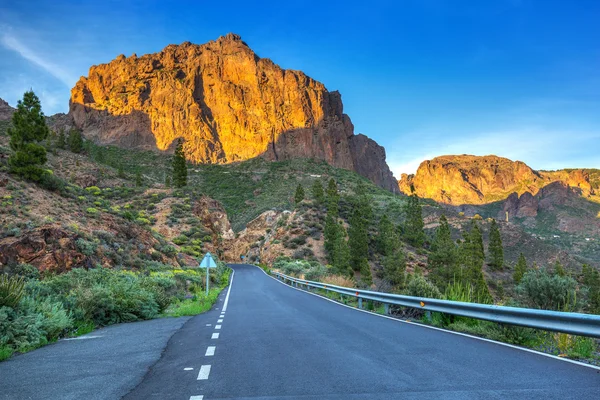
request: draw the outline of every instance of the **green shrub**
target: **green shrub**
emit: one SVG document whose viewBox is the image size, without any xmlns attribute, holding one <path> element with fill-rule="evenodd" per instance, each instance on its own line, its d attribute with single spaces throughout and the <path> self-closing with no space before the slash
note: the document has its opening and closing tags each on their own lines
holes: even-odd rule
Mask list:
<svg viewBox="0 0 600 400">
<path fill-rule="evenodd" d="M 24 293 L 25 280 L 23 277 L 15 276 L 10 276 L 6 274 L 2 274 L 0 277 L 0 307 L 6 306 L 9 307 L 14 307 L 18 304 Z"/>
<path fill-rule="evenodd" d="M 439 299 L 442 298 L 442 294 L 436 286 L 420 274 L 415 274 L 411 276 L 411 277 L 407 285 L 406 290 L 406 294 L 410 296 Z"/>
<path fill-rule="evenodd" d="M 526 304 L 529 307 L 546 310 L 569 311 L 574 311 L 579 308 L 577 304 L 577 282 L 572 278 L 565 276 L 555 275 L 550 273 L 544 269 L 539 270 L 530 270 L 526 272 L 517 288 L 517 292 Z"/>
<path fill-rule="evenodd" d="M 97 248 L 97 244 L 86 240 L 82 238 L 80 238 L 76 240 L 76 246 L 79 251 L 83 254 L 87 256 L 91 256 L 95 254 Z"/>
</svg>

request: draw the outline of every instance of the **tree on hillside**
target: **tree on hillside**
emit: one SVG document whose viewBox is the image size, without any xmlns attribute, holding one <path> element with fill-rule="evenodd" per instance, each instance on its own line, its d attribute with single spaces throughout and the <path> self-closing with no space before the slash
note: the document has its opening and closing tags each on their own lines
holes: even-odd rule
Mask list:
<svg viewBox="0 0 600 400">
<path fill-rule="evenodd" d="M 30 90 L 24 93 L 23 100 L 18 101 L 17 109 L 12 116 L 12 126 L 8 130 L 8 134 L 10 138 L 10 147 L 14 152 L 9 159 L 10 171 L 32 181 L 39 181 L 44 173 L 42 166 L 47 162 L 46 150 L 40 143 L 48 137 L 49 130 L 46 124 L 44 115 L 41 110 L 41 104 L 34 92 Z"/>
<path fill-rule="evenodd" d="M 80 153 L 83 149 L 83 138 L 80 131 L 74 128 L 73 128 L 69 131 L 68 144 L 69 148 L 71 152 L 76 153 Z"/>
<path fill-rule="evenodd" d="M 368 257 L 368 233 L 364 218 L 361 214 L 360 210 L 355 209 L 350 218 L 348 236 L 349 234 L 350 260 L 350 264 L 355 271 L 361 271 L 361 269 L 367 261 Z"/>
<path fill-rule="evenodd" d="M 518 260 L 514 270 L 513 277 L 514 280 L 516 284 L 520 283 L 524 275 L 527 271 L 527 263 L 525 257 L 523 253 L 521 253 Z"/>
<path fill-rule="evenodd" d="M 567 275 L 565 270 L 562 264 L 559 260 L 557 260 L 554 267 L 554 274 L 559 276 L 563 277 Z"/>
<path fill-rule="evenodd" d="M 57 137 L 56 147 L 60 149 L 66 149 L 67 144 L 66 141 L 66 137 L 63 129 L 61 129 Z"/>
<path fill-rule="evenodd" d="M 458 254 L 456 245 L 452 239 L 450 226 L 444 214 L 439 219 L 440 224 L 437 228 L 431 246 L 431 252 L 428 258 L 428 263 L 434 283 L 443 290 L 446 286 L 454 281 L 455 277 L 458 278 L 457 263 Z"/>
<path fill-rule="evenodd" d="M 294 199 L 295 203 L 298 204 L 304 200 L 305 196 L 305 194 L 303 186 L 300 184 L 298 184 L 298 185 L 295 192 Z"/>
<path fill-rule="evenodd" d="M 136 185 L 137 187 L 141 187 L 143 185 L 143 181 L 142 176 L 140 171 L 138 170 L 136 173 Z"/>
<path fill-rule="evenodd" d="M 167 173 L 165 176 L 165 187 L 167 188 L 171 188 L 171 176 Z"/>
<path fill-rule="evenodd" d="M 418 195 L 413 194 L 408 197 L 405 207 L 406 219 L 404 229 L 404 234 L 407 241 L 412 245 L 416 247 L 421 247 L 425 244 L 424 224 L 422 216 L 422 210 L 420 205 Z"/>
<path fill-rule="evenodd" d="M 582 268 L 583 280 L 584 285 L 586 285 L 587 289 L 587 312 L 594 314 L 600 314 L 600 272 L 594 268 L 584 264 Z"/>
<path fill-rule="evenodd" d="M 333 248 L 332 266 L 337 273 L 344 275 L 352 276 L 353 272 L 350 263 L 350 253 L 347 240 L 346 241 L 347 235 L 346 231 L 342 225 L 338 223 L 338 227 Z"/>
<path fill-rule="evenodd" d="M 330 264 L 334 264 L 333 263 L 334 248 L 336 244 L 338 232 L 338 224 L 337 219 L 328 213 L 326 217 L 324 231 L 324 248 L 326 252 L 327 258 Z"/>
<path fill-rule="evenodd" d="M 399 239 L 396 233 L 394 225 L 390 220 L 386 213 L 380 218 L 376 242 L 377 244 L 377 249 L 382 256 L 390 256 L 398 246 Z"/>
<path fill-rule="evenodd" d="M 504 265 L 504 259 L 503 246 L 500 231 L 498 225 L 493 218 L 490 226 L 489 243 L 488 249 L 490 261 L 489 264 L 493 270 L 499 270 L 503 269 Z"/>
<path fill-rule="evenodd" d="M 332 177 L 328 183 L 327 194 L 326 198 L 327 202 L 327 210 L 329 216 L 330 214 L 333 218 L 337 218 L 339 215 L 339 197 L 337 185 L 334 179 Z"/>
<path fill-rule="evenodd" d="M 483 266 L 485 258 L 481 231 L 477 223 L 473 221 L 469 232 L 462 235 L 464 239 L 459 249 L 459 258 L 462 265 L 462 269 L 460 281 L 471 286 L 476 294 L 480 301 L 486 302 L 492 299 L 483 274 Z"/>
<path fill-rule="evenodd" d="M 399 246 L 393 253 L 385 257 L 383 264 L 383 269 L 384 279 L 390 282 L 393 286 L 403 287 L 405 283 L 406 261 L 404 254 Z"/>
<path fill-rule="evenodd" d="M 187 181 L 188 173 L 186 159 L 185 154 L 183 149 L 184 141 L 182 138 L 178 139 L 175 151 L 172 162 L 173 183 L 176 188 L 180 188 L 187 185 Z"/>
<path fill-rule="evenodd" d="M 316 179 L 313 184 L 312 189 L 312 194 L 313 198 L 318 205 L 323 204 L 325 201 L 325 195 L 323 187 L 321 181 L 318 179 Z"/>
</svg>

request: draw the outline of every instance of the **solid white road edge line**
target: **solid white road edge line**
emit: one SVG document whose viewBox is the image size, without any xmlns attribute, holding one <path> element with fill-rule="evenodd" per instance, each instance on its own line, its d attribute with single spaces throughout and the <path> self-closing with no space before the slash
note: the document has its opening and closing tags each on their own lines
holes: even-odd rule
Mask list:
<svg viewBox="0 0 600 400">
<path fill-rule="evenodd" d="M 232 269 L 231 281 L 230 282 L 228 290 L 223 307 L 221 313 L 222 315 L 227 309 L 228 303 L 231 290 L 233 282 L 235 272 L 236 271 Z"/>
<path fill-rule="evenodd" d="M 219 337 L 219 333 L 213 333 L 211 339 L 218 339 Z"/>
<path fill-rule="evenodd" d="M 566 358 L 564 358 L 530 349 L 497 341 L 460 332 L 452 331 L 439 328 L 427 325 L 412 322 L 395 318 L 384 315 L 371 312 L 346 305 L 320 295 L 313 293 L 285 284 L 274 277 L 268 274 L 260 267 L 253 265 L 255 267 L 261 270 L 266 275 L 281 284 L 292 289 L 315 296 L 333 303 L 353 310 L 362 312 L 379 317 L 424 328 L 431 329 L 451 334 L 462 336 L 503 346 L 539 355 L 557 360 L 574 364 L 594 369 L 600 371 L 600 367 L 593 365 Z"/>
<path fill-rule="evenodd" d="M 216 346 L 208 346 L 207 350 L 206 351 L 205 356 L 214 356 L 216 348 Z"/>
<path fill-rule="evenodd" d="M 197 379 L 198 380 L 207 380 L 209 377 L 210 372 L 211 368 L 211 365 L 202 365 L 199 372 Z"/>
</svg>

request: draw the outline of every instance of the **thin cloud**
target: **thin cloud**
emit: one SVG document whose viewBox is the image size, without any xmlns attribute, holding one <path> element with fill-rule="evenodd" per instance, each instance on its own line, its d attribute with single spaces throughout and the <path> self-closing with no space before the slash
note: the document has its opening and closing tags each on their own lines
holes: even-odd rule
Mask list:
<svg viewBox="0 0 600 400">
<path fill-rule="evenodd" d="M 62 68 L 49 61 L 44 59 L 14 36 L 5 33 L 0 38 L 0 42 L 4 47 L 17 53 L 22 57 L 41 68 L 56 78 L 70 88 L 74 85 L 77 80 L 77 77 L 73 76 Z"/>
</svg>

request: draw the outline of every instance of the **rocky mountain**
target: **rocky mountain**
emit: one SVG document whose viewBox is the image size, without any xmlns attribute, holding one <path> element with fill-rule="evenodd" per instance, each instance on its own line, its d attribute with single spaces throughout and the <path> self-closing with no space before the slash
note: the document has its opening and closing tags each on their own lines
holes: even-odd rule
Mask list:
<svg viewBox="0 0 600 400">
<path fill-rule="evenodd" d="M 355 171 L 390 191 L 398 192 L 398 184 L 385 161 L 385 150 L 374 141 L 361 134 L 355 135 L 351 119 L 344 113 L 340 93 L 328 91 L 323 84 L 298 71 L 282 69 L 269 59 L 258 57 L 238 35 L 230 34 L 201 46 L 186 42 L 179 45 L 168 45 L 160 53 L 126 57 L 122 54 L 109 63 L 90 67 L 89 77 L 81 77 L 71 92 L 69 114 L 85 136 L 101 144 L 113 144 L 127 148 L 171 150 L 177 138 L 184 138 L 187 157 L 195 163 L 231 163 L 261 156 L 269 160 L 286 160 L 296 158 L 313 158 L 323 160 L 334 166 Z"/>
<path fill-rule="evenodd" d="M 495 156 L 447 155 L 424 161 L 419 167 L 416 174 L 412 175 L 403 174 L 399 182 L 400 190 L 409 195 L 413 190 L 420 197 L 429 198 L 442 203 L 455 205 L 468 204 L 484 204 L 506 199 L 513 193 L 520 196 L 526 193 L 531 197 L 537 194 L 541 189 L 554 182 L 560 182 L 567 186 L 572 188 L 585 197 L 594 196 L 598 189 L 597 185 L 590 180 L 590 171 L 582 169 L 574 170 L 548 171 L 538 171 L 534 170 L 522 162 Z"/>
<path fill-rule="evenodd" d="M 14 113 L 15 109 L 8 104 L 7 102 L 0 98 L 0 121 L 4 121 L 9 120 L 12 118 L 12 114 Z"/>
</svg>

